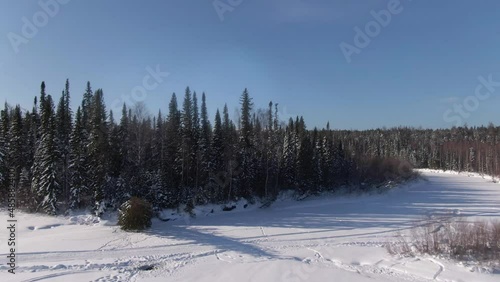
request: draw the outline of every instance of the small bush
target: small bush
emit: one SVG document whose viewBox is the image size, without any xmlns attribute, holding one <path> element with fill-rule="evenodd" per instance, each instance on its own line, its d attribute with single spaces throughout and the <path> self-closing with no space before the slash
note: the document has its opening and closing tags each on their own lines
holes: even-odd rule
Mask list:
<svg viewBox="0 0 500 282">
<path fill-rule="evenodd" d="M 153 216 L 153 210 L 151 204 L 144 200 L 136 197 L 134 197 L 122 204 L 119 211 L 119 215 L 118 224 L 122 230 L 131 231 L 138 231 L 148 229 L 151 225 L 151 220 Z"/>
</svg>

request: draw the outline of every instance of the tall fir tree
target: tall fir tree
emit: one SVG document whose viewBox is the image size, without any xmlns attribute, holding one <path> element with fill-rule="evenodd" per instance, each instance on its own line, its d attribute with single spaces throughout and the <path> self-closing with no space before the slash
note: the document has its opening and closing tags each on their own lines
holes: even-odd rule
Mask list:
<svg viewBox="0 0 500 282">
<path fill-rule="evenodd" d="M 218 108 L 215 116 L 214 129 L 211 142 L 211 146 L 209 168 L 209 193 L 216 202 L 220 202 L 224 200 L 224 194 L 227 187 L 228 176 L 224 168 L 224 133 L 223 131 L 221 118 Z"/>
<path fill-rule="evenodd" d="M 69 203 L 70 177 L 69 166 L 70 144 L 70 138 L 72 127 L 72 114 L 70 106 L 70 102 L 69 79 L 66 80 L 65 88 L 62 93 L 56 112 L 56 141 L 58 149 L 60 161 L 60 166 L 57 173 L 60 175 L 61 195 L 61 200 L 66 203 Z"/>
<path fill-rule="evenodd" d="M 76 113 L 75 121 L 70 140 L 70 156 L 69 160 L 70 180 L 70 203 L 69 208 L 74 210 L 75 209 L 81 208 L 86 204 L 84 199 L 88 198 L 88 186 L 87 186 L 89 179 L 88 173 L 89 169 L 88 164 L 88 157 L 86 154 L 85 146 L 86 138 L 84 132 L 85 131 L 82 116 L 82 112 L 79 106 Z"/>
<path fill-rule="evenodd" d="M 26 155 L 24 143 L 26 139 L 23 132 L 23 122 L 21 110 L 19 104 L 13 109 L 11 120 L 9 133 L 10 139 L 8 150 L 9 170 L 9 178 L 11 190 L 15 191 L 18 195 L 18 189 L 22 170 L 24 166 L 24 162 L 26 161 Z"/>
<path fill-rule="evenodd" d="M 255 152 L 253 134 L 253 127 L 251 121 L 251 114 L 253 107 L 252 99 L 250 97 L 247 89 L 245 89 L 240 99 L 241 109 L 239 139 L 239 146 L 238 163 L 239 167 L 238 184 L 239 191 L 238 195 L 244 197 L 249 198 L 251 195 L 251 190 L 254 183 L 255 169 Z"/>
<path fill-rule="evenodd" d="M 208 116 L 208 112 L 206 102 L 206 97 L 205 93 L 202 94 L 201 113 L 201 124 L 199 132 L 199 144 L 198 148 L 199 152 L 198 157 L 198 166 L 199 180 L 198 184 L 202 190 L 201 195 L 202 193 L 205 203 L 209 198 L 213 198 L 213 192 L 208 191 L 205 189 L 209 183 L 209 174 L 211 167 L 210 160 L 211 162 L 211 139 L 212 131 L 210 122 Z M 219 115 L 219 123 L 220 121 L 220 113 Z"/>
<path fill-rule="evenodd" d="M 104 192 L 106 183 L 106 178 L 108 171 L 109 156 L 108 135 L 108 128 L 105 105 L 103 99 L 103 93 L 102 89 L 98 89 L 93 95 L 91 113 L 90 125 L 91 131 L 90 131 L 88 147 L 89 159 L 89 188 L 92 192 L 93 205 L 92 208 L 96 215 L 100 215 L 105 211 L 106 201 Z"/>
<path fill-rule="evenodd" d="M 162 185 L 164 189 L 164 193 L 167 197 L 167 201 L 166 205 L 170 207 L 175 207 L 181 202 L 181 194 L 182 176 L 183 172 L 182 165 L 183 161 L 181 153 L 179 149 L 182 143 L 181 134 L 182 127 L 181 126 L 181 113 L 178 108 L 177 98 L 175 93 L 173 93 L 169 104 L 169 113 L 166 121 L 164 141 L 165 155 L 163 162 L 162 181 Z"/>
<path fill-rule="evenodd" d="M 59 165 L 59 161 L 56 140 L 54 105 L 52 98 L 49 94 L 42 100 L 41 107 L 41 138 L 35 153 L 35 159 L 32 171 L 33 171 L 32 190 L 36 197 L 36 210 L 43 211 L 48 214 L 54 215 L 58 212 L 57 200 L 60 190 L 60 184 L 57 173 Z M 45 85 L 41 86 L 44 90 Z"/>
<path fill-rule="evenodd" d="M 193 194 L 192 194 L 195 176 L 192 168 L 196 166 L 193 162 L 195 152 L 193 150 L 194 133 L 193 131 L 194 127 L 193 114 L 193 102 L 191 90 L 187 86 L 185 93 L 183 104 L 182 117 L 182 141 L 180 151 L 182 174 L 182 202 L 192 204 Z"/>
<path fill-rule="evenodd" d="M 8 166 L 9 168 L 7 157 L 8 143 L 9 121 L 9 116 L 7 107 L 0 111 L 0 200 L 6 200 L 7 193 L 9 184 L 8 171 Z"/>
</svg>

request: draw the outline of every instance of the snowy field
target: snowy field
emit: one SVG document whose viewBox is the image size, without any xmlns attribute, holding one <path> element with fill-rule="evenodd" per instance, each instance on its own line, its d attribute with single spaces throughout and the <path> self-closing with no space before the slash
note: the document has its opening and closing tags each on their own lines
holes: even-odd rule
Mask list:
<svg viewBox="0 0 500 282">
<path fill-rule="evenodd" d="M 222 212 L 211 207 L 197 209 L 197 217 L 193 219 L 179 217 L 168 222 L 155 220 L 151 229 L 145 233 L 125 233 L 114 225 L 116 220 L 102 220 L 82 215 L 56 218 L 18 213 L 17 248 L 18 267 L 15 275 L 9 274 L 5 264 L 8 247 L 5 239 L 9 235 L 4 227 L 1 232 L 0 255 L 3 261 L 0 266 L 0 281 L 238 281 L 468 281 L 500 281 L 500 271 L 469 263 L 463 264 L 439 258 L 424 256 L 408 258 L 390 256 L 384 246 L 384 242 L 397 240 L 396 235 L 427 219 L 444 218 L 500 218 L 500 185 L 492 183 L 491 179 L 459 174 L 440 173 L 427 170 L 421 172 L 426 179 L 381 195 L 335 198 L 328 196 L 300 201 L 282 200 L 263 210 L 257 206 L 239 207 L 230 212 Z M 0 218 L 6 225 L 7 219 L 4 211 Z"/>
</svg>

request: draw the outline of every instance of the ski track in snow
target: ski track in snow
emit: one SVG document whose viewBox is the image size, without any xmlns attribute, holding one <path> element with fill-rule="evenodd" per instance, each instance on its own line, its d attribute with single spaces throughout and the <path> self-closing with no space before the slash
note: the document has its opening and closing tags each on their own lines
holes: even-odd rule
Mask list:
<svg viewBox="0 0 500 282">
<path fill-rule="evenodd" d="M 454 263 L 433 257 L 409 258 L 389 256 L 384 246 L 388 242 L 395 242 L 398 234 L 412 227 L 432 223 L 439 224 L 449 220 L 464 220 L 482 218 L 500 218 L 500 186 L 479 178 L 424 171 L 423 175 L 429 180 L 411 184 L 382 195 L 333 198 L 316 198 L 311 196 L 299 202 L 289 201 L 277 202 L 265 209 L 256 209 L 251 211 L 223 213 L 190 220 L 188 224 L 183 220 L 169 222 L 155 221 L 151 230 L 144 233 L 126 233 L 113 226 L 94 224 L 73 224 L 79 220 L 72 217 L 70 225 L 61 218 L 25 215 L 20 219 L 19 240 L 25 240 L 17 255 L 18 265 L 15 276 L 5 276 L 9 267 L 0 264 L 0 280 L 5 281 L 108 281 L 225 281 L 231 277 L 244 281 L 324 281 L 336 276 L 341 281 L 498 281 L 499 275 L 473 273 L 464 267 L 459 268 Z M 5 257 L 5 248 L 1 248 L 0 256 Z"/>
</svg>

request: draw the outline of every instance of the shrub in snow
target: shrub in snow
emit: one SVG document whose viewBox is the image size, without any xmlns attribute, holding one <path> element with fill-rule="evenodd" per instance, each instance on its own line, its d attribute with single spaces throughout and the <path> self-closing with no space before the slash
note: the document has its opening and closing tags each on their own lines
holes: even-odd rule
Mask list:
<svg viewBox="0 0 500 282">
<path fill-rule="evenodd" d="M 431 220 L 427 223 L 421 224 L 413 228 L 408 236 L 401 236 L 398 242 L 388 244 L 386 247 L 391 254 L 397 254 L 414 256 L 418 254 L 441 255 L 460 260 L 467 260 L 490 261 L 500 260 L 500 221 L 454 221 L 450 219 L 448 220 Z"/>
<path fill-rule="evenodd" d="M 121 205 L 119 211 L 119 215 L 118 224 L 122 230 L 131 231 L 138 231 L 146 229 L 151 226 L 151 220 L 153 216 L 153 211 L 152 207 L 150 203 L 142 199 L 135 197 L 133 197 Z"/>
</svg>

